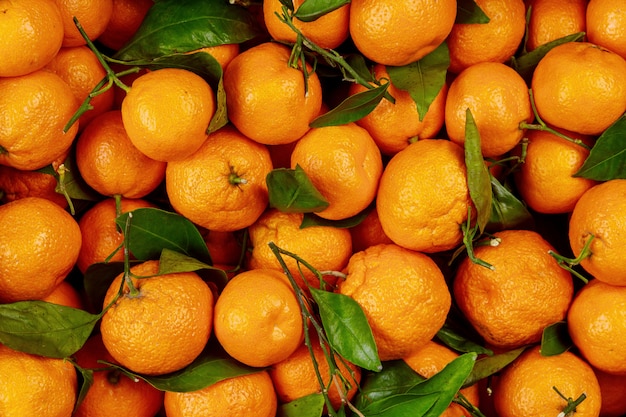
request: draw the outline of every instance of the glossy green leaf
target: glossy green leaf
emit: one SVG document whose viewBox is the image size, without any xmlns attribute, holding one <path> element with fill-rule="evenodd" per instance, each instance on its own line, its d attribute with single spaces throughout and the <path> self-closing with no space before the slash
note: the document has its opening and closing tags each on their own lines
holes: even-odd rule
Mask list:
<svg viewBox="0 0 626 417">
<path fill-rule="evenodd" d="M 480 344 L 473 341 L 456 331 L 450 326 L 446 324 L 437 332 L 437 338 L 443 343 L 449 347 L 457 351 L 466 353 L 473 352 L 480 354 L 493 355 L 493 352 Z"/>
<path fill-rule="evenodd" d="M 533 218 L 524 203 L 520 200 L 507 188 L 498 181 L 496 177 L 490 176 L 493 197 L 492 202 L 492 207 L 491 216 L 486 229 L 491 232 L 510 229 L 527 228 L 533 224 Z"/>
<path fill-rule="evenodd" d="M 163 249 L 159 261 L 159 274 L 165 274 L 185 272 L 196 272 L 208 281 L 215 283 L 220 290 L 223 289 L 228 281 L 228 277 L 225 271 L 202 262 L 196 259 L 169 249 Z"/>
<path fill-rule="evenodd" d="M 430 409 L 434 408 L 439 398 L 439 393 L 435 392 L 420 394 L 406 393 L 394 395 L 375 402 L 361 411 L 364 417 L 422 417 L 426 415 Z"/>
<path fill-rule="evenodd" d="M 481 149 L 480 135 L 472 114 L 469 108 L 466 111 L 465 141 L 464 145 L 465 153 L 465 161 L 467 173 L 467 179 L 470 196 L 477 212 L 477 224 L 481 233 L 483 232 L 491 216 L 492 206 L 492 192 L 489 172 L 484 160 Z"/>
<path fill-rule="evenodd" d="M 321 217 L 311 213 L 305 213 L 302 221 L 299 228 L 313 227 L 318 226 L 334 227 L 339 228 L 350 228 L 355 226 L 359 224 L 364 220 L 368 213 L 364 211 L 353 216 L 345 219 L 339 220 L 331 220 L 325 219 Z"/>
<path fill-rule="evenodd" d="M 609 127 L 596 141 L 583 165 L 574 175 L 576 177 L 581 177 L 599 181 L 606 181 L 619 178 L 626 178 L 626 113 Z"/>
<path fill-rule="evenodd" d="M 339 105 L 328 112 L 314 119 L 309 125 L 313 128 L 341 125 L 357 121 L 364 117 L 374 110 L 387 93 L 388 82 L 377 87 L 351 95 L 344 100 Z"/>
<path fill-rule="evenodd" d="M 225 90 L 223 84 L 223 77 L 220 77 L 217 85 L 216 98 L 216 109 L 215 113 L 212 118 L 207 129 L 207 134 L 212 133 L 220 129 L 225 126 L 229 122 L 228 117 L 226 99 L 226 95 Z"/>
<path fill-rule="evenodd" d="M 91 333 L 100 316 L 91 314 L 82 310 L 41 301 L 23 301 L 14 303 L 0 305 L 0 343 L 16 350 L 43 356 L 57 358 L 65 358 L 70 356 L 80 349 Z"/>
<path fill-rule="evenodd" d="M 171 54 L 189 52 L 200 48 L 224 44 L 241 43 L 256 37 L 259 33 L 259 27 L 253 15 L 246 9 L 236 5 L 232 5 L 227 1 L 183 0 L 159 0 L 150 9 L 140 27 L 130 41 L 116 53 L 115 58 L 124 61 L 129 61 L 149 59 Z"/>
<path fill-rule="evenodd" d="M 272 170 L 266 177 L 266 181 L 268 189 L 270 207 L 276 208 L 282 212 L 293 213 L 303 213 L 320 211 L 328 207 L 329 203 L 315 187 L 301 167 L 298 165 L 293 169 L 280 168 Z"/>
<path fill-rule="evenodd" d="M 392 83 L 396 88 L 407 91 L 410 95 L 416 104 L 420 120 L 423 120 L 431 104 L 439 93 L 446 82 L 447 70 L 450 64 L 449 51 L 446 43 L 444 42 L 433 51 L 416 62 L 401 67 L 387 66 L 386 68 Z"/>
<path fill-rule="evenodd" d="M 126 231 L 126 223 L 132 213 L 128 241 L 128 248 L 136 258 L 142 260 L 159 259 L 162 250 L 166 248 L 197 259 L 210 265 L 211 261 L 206 244 L 195 225 L 188 219 L 178 214 L 155 208 L 140 208 L 128 213 L 124 213 L 115 220 L 121 231 Z"/>
<path fill-rule="evenodd" d="M 306 22 L 310 22 L 345 5 L 350 3 L 350 0 L 305 0 L 295 12 L 294 16 L 300 20 Z"/>
<path fill-rule="evenodd" d="M 363 55 L 356 53 L 348 53 L 344 58 L 348 65 L 361 77 L 368 82 L 375 83 L 376 79 L 372 71 Z"/>
<path fill-rule="evenodd" d="M 324 329 L 330 344 L 343 358 L 362 368 L 374 371 L 382 370 L 382 365 L 380 361 L 372 332 L 366 317 L 359 304 L 351 298 L 343 294 L 320 290 L 315 288 L 310 288 L 311 294 L 317 304 Z"/>
<path fill-rule="evenodd" d="M 463 387 L 471 386 L 480 380 L 492 375 L 501 370 L 517 358 L 523 352 L 525 348 L 524 347 L 491 356 L 481 358 L 476 361 L 472 370 L 463 384 Z"/>
<path fill-rule="evenodd" d="M 560 321 L 545 327 L 542 333 L 540 353 L 544 356 L 548 356 L 557 355 L 569 350 L 569 349 L 573 347 L 573 342 L 569 334 L 567 322 L 563 321 Z"/>
<path fill-rule="evenodd" d="M 75 411 L 82 402 L 87 394 L 94 381 L 93 370 L 89 369 L 85 369 L 75 365 L 75 368 L 81 377 L 81 383 L 75 405 L 74 409 Z"/>
<path fill-rule="evenodd" d="M 457 13 L 455 23 L 460 24 L 470 24 L 474 23 L 481 24 L 487 23 L 491 20 L 476 3 L 475 0 L 457 0 Z"/>
<path fill-rule="evenodd" d="M 83 279 L 83 285 L 85 290 L 87 303 L 90 311 L 95 312 L 100 312 L 103 308 L 103 304 L 106 292 L 115 278 L 119 275 L 124 272 L 124 262 L 112 262 L 108 263 L 102 262 L 90 265 L 85 272 Z"/>
<path fill-rule="evenodd" d="M 354 400 L 354 404 L 358 409 L 362 409 L 371 403 L 393 395 L 406 393 L 412 387 L 425 379 L 414 371 L 402 360 L 384 361 L 382 371 L 365 373 L 361 382 L 359 390 Z"/>
<path fill-rule="evenodd" d="M 313 394 L 307 395 L 286 403 L 279 405 L 276 417 L 321 417 L 324 409 L 324 398 L 321 393 L 315 393 Z"/>
</svg>

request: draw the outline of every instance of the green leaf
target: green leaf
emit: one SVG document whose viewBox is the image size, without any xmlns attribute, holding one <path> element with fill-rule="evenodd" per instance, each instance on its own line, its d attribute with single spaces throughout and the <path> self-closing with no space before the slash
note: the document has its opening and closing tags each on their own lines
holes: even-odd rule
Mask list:
<svg viewBox="0 0 626 417">
<path fill-rule="evenodd" d="M 355 122 L 364 117 L 374 110 L 379 103 L 387 93 L 388 83 L 386 83 L 377 87 L 351 95 L 344 100 L 337 106 L 328 112 L 316 118 L 310 123 L 310 127 L 315 128 L 340 125 Z"/>
<path fill-rule="evenodd" d="M 573 347 L 573 342 L 570 337 L 568 330 L 568 324 L 564 321 L 560 321 L 545 327 L 542 333 L 540 353 L 544 356 L 551 356 L 560 354 L 568 350 Z"/>
<path fill-rule="evenodd" d="M 440 395 L 436 392 L 422 394 L 415 394 L 409 393 L 397 394 L 383 399 L 373 403 L 361 411 L 364 417 L 372 417 L 376 416 L 383 417 L 421 417 L 426 416 L 430 409 L 434 408 Z"/>
<path fill-rule="evenodd" d="M 268 189 L 270 207 L 276 208 L 282 212 L 293 213 L 300 213 L 315 212 L 324 210 L 329 204 L 322 194 L 317 190 L 301 167 L 298 164 L 295 169 L 291 169 L 281 168 L 272 170 L 266 177 L 266 181 Z"/>
<path fill-rule="evenodd" d="M 494 177 L 490 176 L 493 197 L 492 202 L 492 209 L 490 219 L 486 229 L 491 232 L 510 229 L 526 228 L 531 226 L 534 221 L 532 216 L 523 202 L 516 197 L 509 189 L 504 186 Z"/>
<path fill-rule="evenodd" d="M 85 291 L 87 303 L 90 311 L 99 313 L 102 309 L 105 296 L 108 289 L 115 278 L 119 275 L 124 272 L 124 262 L 101 262 L 90 265 L 85 272 L 83 279 L 83 286 Z M 141 261 L 130 261 L 131 267 Z"/>
<path fill-rule="evenodd" d="M 47 357 L 60 358 L 69 357 L 81 348 L 90 335 L 100 316 L 91 314 L 82 310 L 41 301 L 22 301 L 14 303 L 0 305 L 0 343 L 16 350 Z"/>
<path fill-rule="evenodd" d="M 325 219 L 321 217 L 311 213 L 305 213 L 302 221 L 300 225 L 301 229 L 308 227 L 323 226 L 329 227 L 344 228 L 349 228 L 353 227 L 357 225 L 363 221 L 367 215 L 367 211 L 362 212 L 348 218 L 340 220 L 331 220 Z"/>
<path fill-rule="evenodd" d="M 206 244 L 195 225 L 188 219 L 178 214 L 155 208 L 138 208 L 129 213 L 124 213 L 115 220 L 122 231 L 126 231 L 126 223 L 130 215 L 130 227 L 128 239 L 128 248 L 138 260 L 159 259 L 161 252 L 165 248 L 190 256 L 208 264 L 212 262 Z"/>
<path fill-rule="evenodd" d="M 391 361 L 383 362 L 383 369 L 379 372 L 375 372 L 365 373 L 360 385 L 360 389 L 357 394 L 353 404 L 359 409 L 362 409 L 371 403 L 393 395 L 406 393 L 412 387 L 425 379 L 414 371 L 402 360 Z"/>
<path fill-rule="evenodd" d="M 216 109 L 215 113 L 212 118 L 207 129 L 207 134 L 212 133 L 222 128 L 229 122 L 228 117 L 226 99 L 226 95 L 225 90 L 223 84 L 223 77 L 220 77 L 217 85 L 216 98 Z"/>
<path fill-rule="evenodd" d="M 444 42 L 433 51 L 416 62 L 401 67 L 387 66 L 386 68 L 392 83 L 396 88 L 407 91 L 410 95 L 416 104 L 420 120 L 423 120 L 431 104 L 440 92 L 446 81 L 447 70 L 450 64 L 449 51 L 446 43 Z"/>
<path fill-rule="evenodd" d="M 482 358 L 476 361 L 471 372 L 467 377 L 463 384 L 463 387 L 471 386 L 480 380 L 492 375 L 501 370 L 517 358 L 526 348 L 522 347 L 511 351 Z"/>
<path fill-rule="evenodd" d="M 318 306 L 322 323 L 330 344 L 343 358 L 362 368 L 374 371 L 380 371 L 382 367 L 372 332 L 366 317 L 359 304 L 351 298 L 343 294 L 320 290 L 315 288 L 310 288 L 311 294 Z"/>
<path fill-rule="evenodd" d="M 295 17 L 304 22 L 310 22 L 345 5 L 350 3 L 350 0 L 305 0 L 296 11 L 294 15 Z"/>
<path fill-rule="evenodd" d="M 321 417 L 324 409 L 324 399 L 321 393 L 314 393 L 299 398 L 290 402 L 279 405 L 277 412 L 277 417 Z"/>
<path fill-rule="evenodd" d="M 165 274 L 185 272 L 192 272 L 196 271 L 201 275 L 207 275 L 205 280 L 215 283 L 219 290 L 223 289 L 228 281 L 228 277 L 225 271 L 202 262 L 196 259 L 172 250 L 165 248 L 162 252 L 159 261 L 159 274 Z"/>
<path fill-rule="evenodd" d="M 160 56 L 193 51 L 203 47 L 217 46 L 223 44 L 241 43 L 256 37 L 259 33 L 259 27 L 253 15 L 246 9 L 225 1 L 185 0 L 160 0 L 153 5 L 145 17 L 140 27 L 130 41 L 116 53 L 115 58 L 124 61 L 131 61 L 155 58 Z"/>
<path fill-rule="evenodd" d="M 74 155 L 70 154 L 64 161 L 65 171 L 64 181 L 67 194 L 72 199 L 91 201 L 97 201 L 103 198 L 102 196 L 86 184 L 80 175 L 78 168 L 76 164 Z M 51 164 L 36 171 L 54 176 L 59 182 L 59 176 Z M 55 190 L 57 193 L 61 193 L 60 185 L 57 184 Z"/>
<path fill-rule="evenodd" d="M 483 232 L 491 216 L 492 206 L 492 193 L 490 179 L 490 175 L 482 155 L 479 132 L 470 109 L 468 108 L 466 112 L 465 143 L 464 142 L 465 154 L 465 161 L 467 172 L 467 179 L 470 196 L 473 202 L 477 212 L 477 224 L 481 233 Z"/>
<path fill-rule="evenodd" d="M 82 402 L 87 394 L 94 381 L 94 371 L 90 369 L 85 369 L 78 366 L 74 364 L 75 368 L 80 375 L 82 380 L 79 391 L 74 408 L 75 411 Z"/>
<path fill-rule="evenodd" d="M 574 176 L 600 181 L 606 181 L 619 178 L 626 178 L 626 113 L 614 123 L 606 130 L 601 135 L 596 141 L 584 163 Z"/>
<path fill-rule="evenodd" d="M 444 324 L 441 329 L 437 333 L 437 338 L 447 346 L 457 351 L 466 353 L 473 352 L 480 354 L 493 355 L 493 351 L 490 350 L 458 333 L 448 324 Z"/>
<path fill-rule="evenodd" d="M 353 70 L 361 77 L 368 82 L 375 83 L 376 79 L 366 60 L 363 55 L 356 53 L 350 53 L 345 56 L 344 59 Z"/>
<path fill-rule="evenodd" d="M 455 23 L 460 24 L 482 24 L 489 23 L 490 19 L 476 3 L 475 0 L 457 0 L 457 13 Z"/>
</svg>

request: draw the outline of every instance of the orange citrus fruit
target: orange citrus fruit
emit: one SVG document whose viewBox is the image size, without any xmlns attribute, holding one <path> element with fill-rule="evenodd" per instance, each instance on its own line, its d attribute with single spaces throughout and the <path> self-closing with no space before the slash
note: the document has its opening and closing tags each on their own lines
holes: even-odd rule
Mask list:
<svg viewBox="0 0 626 417">
<path fill-rule="evenodd" d="M 265 181 L 267 175 L 272 169 L 271 157 L 266 147 L 248 138 L 228 124 L 219 130 L 210 134 L 198 151 L 183 159 L 168 162 L 166 172 L 166 187 L 169 200 L 175 210 L 193 222 L 209 230 L 226 231 L 233 231 L 245 228 L 254 223 L 266 208 L 268 200 L 267 185 Z"/>
<path fill-rule="evenodd" d="M 213 90 L 207 82 L 198 75 L 190 71 L 177 68 L 165 68 L 148 72 L 136 78 L 122 102 L 121 109 L 124 126 L 131 141 L 138 149 L 152 159 L 163 161 L 167 161 L 185 158 L 197 150 L 206 139 L 206 131 L 216 108 Z"/>
<path fill-rule="evenodd" d="M 72 415 L 77 393 L 77 377 L 75 369 L 70 362 L 63 359 L 49 358 L 16 351 L 4 345 L 0 345 L 0 396 L 0 415 L 7 417 L 36 416 L 47 417 L 68 417 Z"/>
<path fill-rule="evenodd" d="M 277 400 L 271 379 L 265 369 L 261 371 L 229 378 L 220 381 L 200 390 L 189 392 L 166 392 L 164 401 L 165 407 L 165 412 L 168 417 L 185 417 L 189 416 L 220 417 L 224 416 L 237 417 L 275 417 L 277 408 Z"/>
<path fill-rule="evenodd" d="M 209 286 L 194 272 L 173 273 L 155 276 L 159 270 L 159 261 L 147 261 L 131 268 L 131 279 L 136 292 L 132 291 L 126 283 L 122 284 L 125 274 L 120 274 L 111 284 L 104 299 L 103 308 L 113 303 L 103 316 L 100 328 L 104 345 L 115 360 L 132 371 L 149 375 L 160 375 L 180 370 L 191 363 L 203 350 L 211 334 L 213 318 L 213 294 Z"/>
<path fill-rule="evenodd" d="M 377 63 L 385 65 L 402 66 L 417 61 L 438 47 L 448 36 L 453 26 L 456 16 L 457 5 L 455 0 L 353 0 L 350 5 L 350 16 L 349 27 L 351 37 L 356 47 L 364 56 Z"/>
<path fill-rule="evenodd" d="M 79 309 L 84 309 L 84 304 L 80 294 L 76 288 L 71 283 L 66 280 L 62 280 L 56 287 L 51 294 L 46 297 L 42 298 L 42 301 L 74 308 Z"/>
<path fill-rule="evenodd" d="M 599 135 L 626 112 L 626 60 L 617 54 L 599 46 L 586 42 L 569 42 L 552 48 L 538 63 L 532 76 L 532 89 L 535 103 L 538 113 L 545 122 L 556 127 L 588 135 Z"/>
<path fill-rule="evenodd" d="M 209 47 L 204 47 L 194 51 L 189 52 L 191 53 L 200 52 L 204 52 L 210 54 L 220 65 L 223 71 L 230 63 L 240 52 L 240 45 L 236 43 L 231 43 L 229 44 L 222 44 Z"/>
<path fill-rule="evenodd" d="M 46 198 L 64 208 L 68 206 L 67 201 L 63 195 L 56 192 L 57 180 L 53 175 L 39 171 L 21 170 L 4 165 L 0 165 L 0 191 L 2 195 L 1 202 L 6 203 L 26 197 L 39 197 Z"/>
<path fill-rule="evenodd" d="M 583 268 L 597 279 L 610 284 L 626 286 L 626 264 L 621 250 L 626 244 L 626 230 L 623 225 L 623 218 L 626 207 L 626 179 L 614 179 L 596 185 L 588 190 L 581 196 L 573 210 L 569 222 L 569 243 L 575 257 L 579 256 L 588 240 L 593 236 L 590 246 L 591 255 L 582 260 L 581 264 Z"/>
<path fill-rule="evenodd" d="M 154 0 L 112 0 L 112 11 L 111 16 L 104 30 L 97 38 L 98 42 L 107 47 L 116 51 L 122 48 L 133 36 L 139 28 L 149 10 L 154 3 Z"/>
<path fill-rule="evenodd" d="M 217 339 L 226 352 L 235 359 L 247 365 L 257 367 L 265 367 L 284 360 L 298 348 L 303 340 L 303 326 L 299 303 L 293 290 L 283 273 L 270 269 L 253 269 L 239 274 L 231 279 L 217 299 L 214 314 L 214 332 Z"/>
<path fill-rule="evenodd" d="M 587 397 L 576 407 L 574 415 L 578 417 L 591 417 L 599 415 L 601 400 L 600 387 L 592 369 L 587 363 L 571 352 L 566 352 L 551 356 L 543 356 L 540 351 L 540 347 L 536 346 L 526 351 L 502 372 L 494 389 L 494 399 L 496 411 L 500 417 L 529 417 L 557 415 L 568 407 L 567 399 L 576 400 L 582 393 Z"/>
<path fill-rule="evenodd" d="M 337 291 L 355 300 L 362 308 L 370 325 L 378 350 L 381 361 L 401 359 L 433 338 L 445 321 L 451 305 L 451 296 L 442 272 L 434 261 L 425 254 L 409 250 L 394 244 L 381 244 L 356 253 L 351 257 L 345 270 L 346 278 L 339 282 Z"/>
<path fill-rule="evenodd" d="M 0 303 L 41 299 L 51 294 L 56 287 L 71 271 L 77 259 L 81 244 L 81 234 L 76 220 L 66 211 L 55 203 L 41 197 L 27 197 L 0 206 L 0 229 L 8 231 L 0 239 Z"/>
<path fill-rule="evenodd" d="M 530 97 L 526 83 L 520 75 L 510 67 L 504 64 L 496 62 L 481 62 L 467 68 L 458 75 L 450 85 L 445 105 L 445 126 L 450 140 L 461 145 L 465 142 L 466 116 L 467 108 L 471 111 L 480 136 L 482 154 L 486 157 L 496 157 L 509 151 L 520 142 L 525 132 L 520 126 L 520 122 L 531 122 L 534 117 L 531 106 Z"/>
<path fill-rule="evenodd" d="M 591 365 L 602 371 L 615 374 L 626 374 L 626 349 L 621 341 L 626 333 L 625 309 L 626 305 L 626 287 L 610 285 L 596 279 L 589 282 L 576 295 L 569 310 L 567 317 L 568 329 L 572 340 L 583 356 Z"/>
<path fill-rule="evenodd" d="M 370 211 L 366 215 L 364 219 L 358 224 L 349 229 L 351 234 L 353 252 L 357 252 L 378 244 L 391 243 L 393 242 L 385 233 L 380 222 L 377 209 L 376 210 L 375 204 Z"/>
<path fill-rule="evenodd" d="M 57 6 L 49 0 L 24 0 L 20 1 L 2 0 L 0 4 L 0 27 L 2 31 L 0 38 L 0 77 L 13 77 L 27 74 L 43 68 L 58 52 L 63 41 L 64 31 L 61 14 Z"/>
<path fill-rule="evenodd" d="M 0 78 L 0 113 L 2 117 L 2 127 L 0 131 L 0 164 L 7 165 L 24 170 L 37 170 L 65 156 L 70 148 L 78 130 L 78 125 L 74 124 L 67 132 L 63 132 L 64 127 L 76 111 L 79 105 L 69 85 L 57 75 L 44 70 L 38 70 L 23 76 Z"/>
<path fill-rule="evenodd" d="M 531 9 L 529 18 L 526 48 L 529 52 L 540 46 L 568 35 L 580 32 L 585 32 L 586 28 L 586 12 L 588 0 L 570 0 L 565 2 L 558 0 L 531 0 L 527 2 Z"/>
<path fill-rule="evenodd" d="M 623 417 L 626 413 L 626 398 L 623 389 L 626 385 L 626 374 L 622 375 L 611 374 L 595 369 L 593 369 L 598 380 L 600 387 L 602 403 L 600 412 L 600 416 L 605 417 Z"/>
<path fill-rule="evenodd" d="M 83 45 L 87 43 L 79 31 L 74 21 L 76 18 L 91 41 L 96 40 L 104 31 L 111 17 L 113 8 L 112 4 L 112 0 L 54 0 L 59 9 L 63 20 L 64 34 L 62 46 L 67 47 Z"/>
<path fill-rule="evenodd" d="M 446 41 L 449 49 L 450 59 L 449 71 L 456 74 L 474 64 L 482 62 L 496 62 L 503 63 L 510 59 L 516 52 L 523 38 L 526 29 L 525 8 L 523 0 L 476 0 L 475 2 L 489 19 L 489 23 L 455 23 Z"/>
<path fill-rule="evenodd" d="M 319 114 L 322 104 L 322 88 L 317 74 L 307 65 L 308 75 L 305 80 L 301 67 L 295 68 L 289 65 L 291 51 L 288 47 L 277 43 L 265 42 L 248 49 L 233 59 L 225 70 L 223 79 L 229 120 L 247 137 L 264 144 L 279 144 L 292 142 L 298 139 L 309 130 L 309 123 Z"/>
<path fill-rule="evenodd" d="M 392 157 L 382 173 L 376 200 L 376 205 L 382 227 L 386 235 L 397 244 L 409 249 L 431 253 L 452 249 L 462 242 L 461 224 L 466 222 L 471 201 L 468 191 L 463 147 L 447 140 L 431 139 L 424 139 L 412 144 Z"/>
<path fill-rule="evenodd" d="M 586 19 L 587 39 L 591 42 L 601 46 L 612 51 L 626 59 L 626 5 L 622 2 L 618 0 L 590 0 L 586 9 Z"/>
</svg>

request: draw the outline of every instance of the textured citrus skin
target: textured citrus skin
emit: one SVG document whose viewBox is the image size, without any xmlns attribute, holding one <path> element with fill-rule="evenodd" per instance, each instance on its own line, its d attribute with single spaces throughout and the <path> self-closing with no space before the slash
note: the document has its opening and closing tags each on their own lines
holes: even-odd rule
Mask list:
<svg viewBox="0 0 626 417">
<path fill-rule="evenodd" d="M 571 131 L 589 135 L 599 135 L 621 116 L 626 110 L 626 60 L 617 54 L 588 42 L 569 42 L 551 49 L 539 62 L 532 76 L 532 89 L 538 113 L 545 122 L 557 127 Z"/>
<path fill-rule="evenodd" d="M 71 283 L 66 280 L 64 280 L 59 283 L 51 294 L 41 300 L 43 301 L 78 309 L 85 309 L 83 301 L 79 292 Z"/>
<path fill-rule="evenodd" d="M 545 415 L 558 415 L 567 405 L 567 401 L 560 397 L 553 387 L 557 388 L 566 398 L 578 399 L 583 392 L 587 397 L 576 408 L 575 415 L 587 417 L 598 416 L 600 411 L 601 399 L 599 384 L 591 367 L 583 360 L 573 353 L 568 351 L 558 355 L 550 356 L 541 356 L 540 347 L 536 346 L 525 352 L 512 363 L 500 376 L 494 391 L 495 406 L 499 416 L 504 417 L 533 417 Z"/>
<path fill-rule="evenodd" d="M 2 35 L 0 37 L 0 77 L 13 77 L 27 74 L 42 68 L 55 56 L 61 47 L 64 33 L 63 23 L 59 9 L 53 2 L 46 0 L 23 0 L 19 1 L 3 0 L 0 3 L 0 25 Z"/>
<path fill-rule="evenodd" d="M 297 349 L 303 340 L 303 327 L 299 304 L 295 294 L 284 274 L 273 269 L 255 269 L 240 273 L 230 280 L 218 298 L 215 307 L 215 335 L 222 346 L 232 357 L 249 366 L 264 367 L 282 361 Z"/>
<path fill-rule="evenodd" d="M 44 70 L 39 70 L 19 77 L 0 78 L 0 115 L 2 121 L 0 131 L 0 147 L 4 149 L 0 154 L 0 164 L 7 165 L 24 170 L 35 170 L 46 166 L 66 155 L 77 133 L 78 124 L 74 124 L 67 132 L 63 133 L 63 128 L 77 110 L 79 105 L 69 85 L 55 74 Z"/>
<path fill-rule="evenodd" d="M 169 200 L 174 209 L 195 223 L 210 230 L 223 231 L 233 231 L 242 229 L 254 223 L 267 207 L 268 193 L 265 178 L 273 168 L 269 152 L 265 146 L 247 138 L 232 126 L 228 125 L 208 136 L 205 142 L 198 151 L 186 158 L 176 161 L 169 162 L 166 171 L 166 187 Z"/>
<path fill-rule="evenodd" d="M 425 139 L 412 144 L 392 157 L 383 172 L 379 185 L 376 202 L 379 217 L 385 234 L 398 245 L 414 250 L 431 253 L 455 248 L 462 240 L 461 224 L 466 221 L 471 202 L 467 185 L 463 148 L 456 144 L 447 140 Z"/>
<path fill-rule="evenodd" d="M 206 130 L 215 112 L 216 105 L 213 90 L 201 77 L 190 71 L 176 68 L 166 68 L 145 73 L 135 80 L 122 102 L 121 108 L 124 126 L 131 141 L 139 150 L 151 158 L 160 161 L 167 161 L 185 158 L 197 150 L 206 139 Z"/>
<path fill-rule="evenodd" d="M 452 29 L 456 16 L 456 0 L 437 1 L 433 0 L 357 0 L 350 3 L 350 34 L 356 46 L 363 55 L 377 63 L 385 65 L 402 66 L 416 61 L 431 52 L 444 41 Z"/>
<path fill-rule="evenodd" d="M 532 7 L 528 27 L 528 37 L 526 45 L 527 50 L 531 51 L 544 44 L 568 35 L 580 32 L 585 32 L 586 28 L 586 18 L 587 0 L 572 0 L 568 1 L 552 0 L 532 0 L 527 2 L 529 7 Z"/>
<path fill-rule="evenodd" d="M 463 260 L 456 273 L 453 285 L 454 297 L 461 311 L 486 342 L 495 347 L 510 349 L 537 342 L 541 339 L 543 329 L 547 326 L 564 319 L 573 295 L 573 284 L 571 275 L 559 266 L 556 261 L 548 252 L 555 249 L 537 232 L 522 230 L 504 230 L 493 235 L 501 240 L 497 246 L 486 245 L 475 248 L 475 256 L 492 265 L 495 269 L 491 270 L 468 259 Z"/>
<path fill-rule="evenodd" d="M 275 417 L 277 408 L 277 399 L 271 380 L 266 370 L 225 379 L 200 390 L 186 393 L 166 392 L 164 401 L 167 417 L 181 417 L 192 416 L 215 417 L 227 416 L 236 417 Z"/>
<path fill-rule="evenodd" d="M 591 42 L 604 47 L 612 51 L 626 59 L 626 19 L 626 5 L 622 2 L 618 0 L 590 0 L 586 9 L 586 19 L 587 39 Z"/>
<path fill-rule="evenodd" d="M 567 316 L 569 332 L 575 344 L 579 349 L 583 357 L 593 366 L 602 371 L 617 374 L 626 374 L 626 349 L 620 341 L 626 333 L 626 287 L 610 285 L 596 279 L 591 281 L 577 293 Z"/>
<path fill-rule="evenodd" d="M 382 244 L 367 249 L 352 256 L 345 270 L 347 278 L 339 283 L 337 291 L 352 298 L 361 306 L 371 327 L 381 361 L 401 359 L 420 346 L 431 340 L 444 323 L 451 305 L 451 296 L 441 271 L 432 259 L 424 254 L 408 250 L 394 244 Z"/>
<path fill-rule="evenodd" d="M 265 144 L 282 144 L 296 141 L 309 130 L 309 124 L 320 112 L 322 104 L 322 91 L 320 82 L 316 73 L 309 73 L 306 84 L 301 69 L 288 66 L 290 48 L 276 43 L 266 42 L 251 48 L 241 53 L 231 61 L 224 73 L 224 87 L 227 98 L 227 107 L 229 119 L 243 134 L 256 141 Z"/>
<path fill-rule="evenodd" d="M 380 223 L 378 212 L 374 206 L 367 214 L 365 218 L 357 225 L 349 229 L 352 239 L 352 247 L 354 252 L 356 252 L 364 250 L 370 246 L 386 243 L 393 243 L 391 239 L 385 234 Z"/>
<path fill-rule="evenodd" d="M 4 234 L 0 240 L 0 303 L 42 299 L 50 294 L 72 269 L 76 261 L 81 245 L 81 234 L 77 223 L 71 215 L 58 205 L 46 199 L 38 197 L 28 197 L 0 206 L 0 228 L 12 232 Z"/>
<path fill-rule="evenodd" d="M 581 266 L 598 280 L 614 285 L 626 286 L 626 264 L 624 260 L 622 248 L 626 246 L 626 231 L 624 214 L 626 210 L 626 179 L 614 179 L 594 186 L 582 195 L 573 210 L 569 223 L 569 240 L 570 246 L 575 256 L 579 255 L 590 237 L 595 236 L 590 247 L 591 255 L 581 261 Z"/>
<path fill-rule="evenodd" d="M 98 42 L 114 50 L 118 50 L 130 40 L 137 30 L 151 7 L 154 3 L 153 0 L 112 0 L 112 11 L 111 16 L 104 30 L 98 38 Z"/>
<path fill-rule="evenodd" d="M 79 32 L 73 19 L 76 18 L 83 28 L 90 40 L 96 40 L 104 31 L 111 17 L 113 9 L 112 0 L 83 0 L 79 1 L 71 0 L 54 0 L 61 14 L 64 28 L 63 47 L 70 47 L 74 46 L 85 45 L 86 41 Z"/>
<path fill-rule="evenodd" d="M 62 359 L 48 358 L 16 351 L 0 344 L 0 380 L 4 383 L 0 384 L 0 415 L 7 417 L 38 416 L 45 417 L 67 417 L 71 415 L 73 410 L 77 393 L 77 377 L 73 365 L 69 362 Z"/>
<path fill-rule="evenodd" d="M 117 195 L 133 199 L 144 197 L 156 189 L 165 177 L 166 163 L 152 159 L 140 151 L 135 147 L 125 131 L 121 112 L 117 110 L 111 110 L 96 117 L 85 129 L 76 141 L 76 162 L 81 175 L 87 184 L 102 195 L 110 197 Z"/>
<path fill-rule="evenodd" d="M 119 275 L 112 283 L 107 292 L 103 304 L 103 308 L 109 305 L 115 298 L 122 287 L 122 294 L 102 318 L 100 329 L 105 347 L 117 362 L 135 372 L 150 375 L 159 375 L 179 370 L 191 363 L 203 350 L 211 334 L 213 319 L 213 293 L 207 284 L 194 272 L 166 274 L 153 277 L 158 271 L 159 265 L 158 261 L 148 261 L 131 268 L 131 273 L 141 277 L 152 277 L 143 279 L 133 278 L 133 284 L 140 293 L 135 296 L 130 294 L 128 286 L 122 284 L 123 274 Z"/>
<path fill-rule="evenodd" d="M 528 89 L 524 80 L 517 72 L 507 65 L 495 62 L 483 62 L 471 66 L 460 73 L 450 85 L 445 105 L 445 121 L 446 131 L 450 139 L 457 144 L 463 145 L 465 141 L 466 111 L 469 107 L 479 132 L 482 152 L 485 157 L 496 157 L 509 151 L 520 142 L 525 132 L 520 126 L 520 122 L 531 122 L 534 117 L 532 111 Z"/>
<path fill-rule="evenodd" d="M 2 193 L 1 202 L 6 203 L 26 197 L 40 197 L 48 199 L 59 205 L 60 207 L 65 208 L 69 205 L 63 195 L 55 191 L 58 182 L 54 176 L 43 172 L 24 170 L 20 170 L 4 165 L 0 165 L 0 190 Z"/>
</svg>

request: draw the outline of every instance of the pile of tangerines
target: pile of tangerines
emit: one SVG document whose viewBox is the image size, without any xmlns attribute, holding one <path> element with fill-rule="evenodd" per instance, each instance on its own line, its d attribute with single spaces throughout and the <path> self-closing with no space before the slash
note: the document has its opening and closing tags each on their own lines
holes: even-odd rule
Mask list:
<svg viewBox="0 0 626 417">
<path fill-rule="evenodd" d="M 626 415 L 626 59 L 626 4 L 621 0 L 265 0 L 260 2 L 207 0 L 0 0 L 0 415 L 5 417 L 138 416 L 446 416 L 505 417 L 542 416 L 617 417 Z"/>
</svg>

